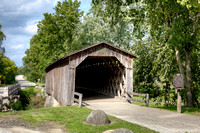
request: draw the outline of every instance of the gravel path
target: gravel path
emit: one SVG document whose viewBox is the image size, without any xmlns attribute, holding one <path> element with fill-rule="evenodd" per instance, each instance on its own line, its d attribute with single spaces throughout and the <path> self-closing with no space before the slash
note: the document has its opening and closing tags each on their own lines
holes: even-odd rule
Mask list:
<svg viewBox="0 0 200 133">
<path fill-rule="evenodd" d="M 125 102 L 114 100 L 115 99 L 109 100 L 100 99 L 98 100 L 91 100 L 83 101 L 89 105 L 86 107 L 97 110 L 102 110 L 106 112 L 108 114 L 116 117 L 129 122 L 137 124 L 162 133 L 183 133 L 187 132 L 196 133 L 200 133 L 200 118 L 199 116 L 195 116 L 183 114 L 181 114 L 174 112 L 159 109 L 153 108 L 143 107 Z"/>
<path fill-rule="evenodd" d="M 23 75 L 17 75 L 15 79 L 17 80 L 15 81 L 18 81 L 21 85 L 22 90 L 23 89 L 30 86 L 34 86 L 37 84 L 24 80 Z"/>
</svg>

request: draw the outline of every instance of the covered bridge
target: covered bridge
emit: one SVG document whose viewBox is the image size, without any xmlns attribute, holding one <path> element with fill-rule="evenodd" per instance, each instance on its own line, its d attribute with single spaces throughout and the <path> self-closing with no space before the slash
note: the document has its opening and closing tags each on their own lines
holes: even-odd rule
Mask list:
<svg viewBox="0 0 200 133">
<path fill-rule="evenodd" d="M 133 71 L 132 73 L 133 58 L 136 58 L 136 56 L 130 53 L 119 48 L 104 42 L 100 42 L 102 43 L 95 44 L 78 51 L 69 54 L 57 60 L 51 64 L 45 69 L 46 73 L 46 94 L 53 96 L 62 106 L 68 105 L 72 105 L 74 101 L 74 94 L 77 90 L 77 88 L 81 89 L 82 88 L 95 91 L 104 94 L 109 95 L 114 97 L 117 96 L 121 98 L 127 98 L 132 96 L 133 88 Z M 83 95 L 84 98 L 84 92 Z"/>
</svg>

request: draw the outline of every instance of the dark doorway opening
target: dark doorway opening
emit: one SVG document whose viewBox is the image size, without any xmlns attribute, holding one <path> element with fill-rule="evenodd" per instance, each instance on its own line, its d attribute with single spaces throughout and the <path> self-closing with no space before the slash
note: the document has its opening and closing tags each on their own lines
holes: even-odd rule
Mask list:
<svg viewBox="0 0 200 133">
<path fill-rule="evenodd" d="M 104 96 L 108 98 L 114 98 L 115 96 L 122 97 L 125 90 L 125 67 L 118 61 L 116 57 L 88 57 L 81 63 L 80 63 L 76 69 L 75 90 L 75 92 L 78 92 L 83 94 L 83 99 L 98 98 L 96 99 L 101 98 Z"/>
</svg>

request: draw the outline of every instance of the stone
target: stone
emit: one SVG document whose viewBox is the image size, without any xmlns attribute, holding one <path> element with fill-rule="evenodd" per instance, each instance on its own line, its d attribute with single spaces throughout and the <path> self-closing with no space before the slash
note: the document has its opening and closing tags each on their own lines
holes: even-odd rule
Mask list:
<svg viewBox="0 0 200 133">
<path fill-rule="evenodd" d="M 105 113 L 106 112 L 104 112 L 100 110 L 94 110 L 94 112 L 93 110 L 87 118 L 86 123 L 92 125 L 105 125 L 110 123 L 110 121 Z"/>
<path fill-rule="evenodd" d="M 60 105 L 54 97 L 47 95 L 45 99 L 45 102 L 44 107 L 59 107 Z"/>
<path fill-rule="evenodd" d="M 132 133 L 134 132 L 130 130 L 125 128 L 121 128 L 117 129 L 109 130 L 102 132 L 105 133 Z"/>
</svg>

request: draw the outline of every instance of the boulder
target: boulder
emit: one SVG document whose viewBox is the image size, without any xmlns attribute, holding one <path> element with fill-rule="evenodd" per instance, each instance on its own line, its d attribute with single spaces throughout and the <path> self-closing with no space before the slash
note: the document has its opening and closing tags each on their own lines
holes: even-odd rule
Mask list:
<svg viewBox="0 0 200 133">
<path fill-rule="evenodd" d="M 86 123 L 92 125 L 105 125 L 110 123 L 110 121 L 105 113 L 106 112 L 104 112 L 100 110 L 94 110 L 94 112 L 93 110 L 87 118 Z"/>
<path fill-rule="evenodd" d="M 130 130 L 125 128 L 121 128 L 117 129 L 109 130 L 102 132 L 105 133 L 132 133 L 134 132 Z"/>
<path fill-rule="evenodd" d="M 60 105 L 54 97 L 47 95 L 45 99 L 45 102 L 44 107 L 59 107 Z"/>
</svg>

